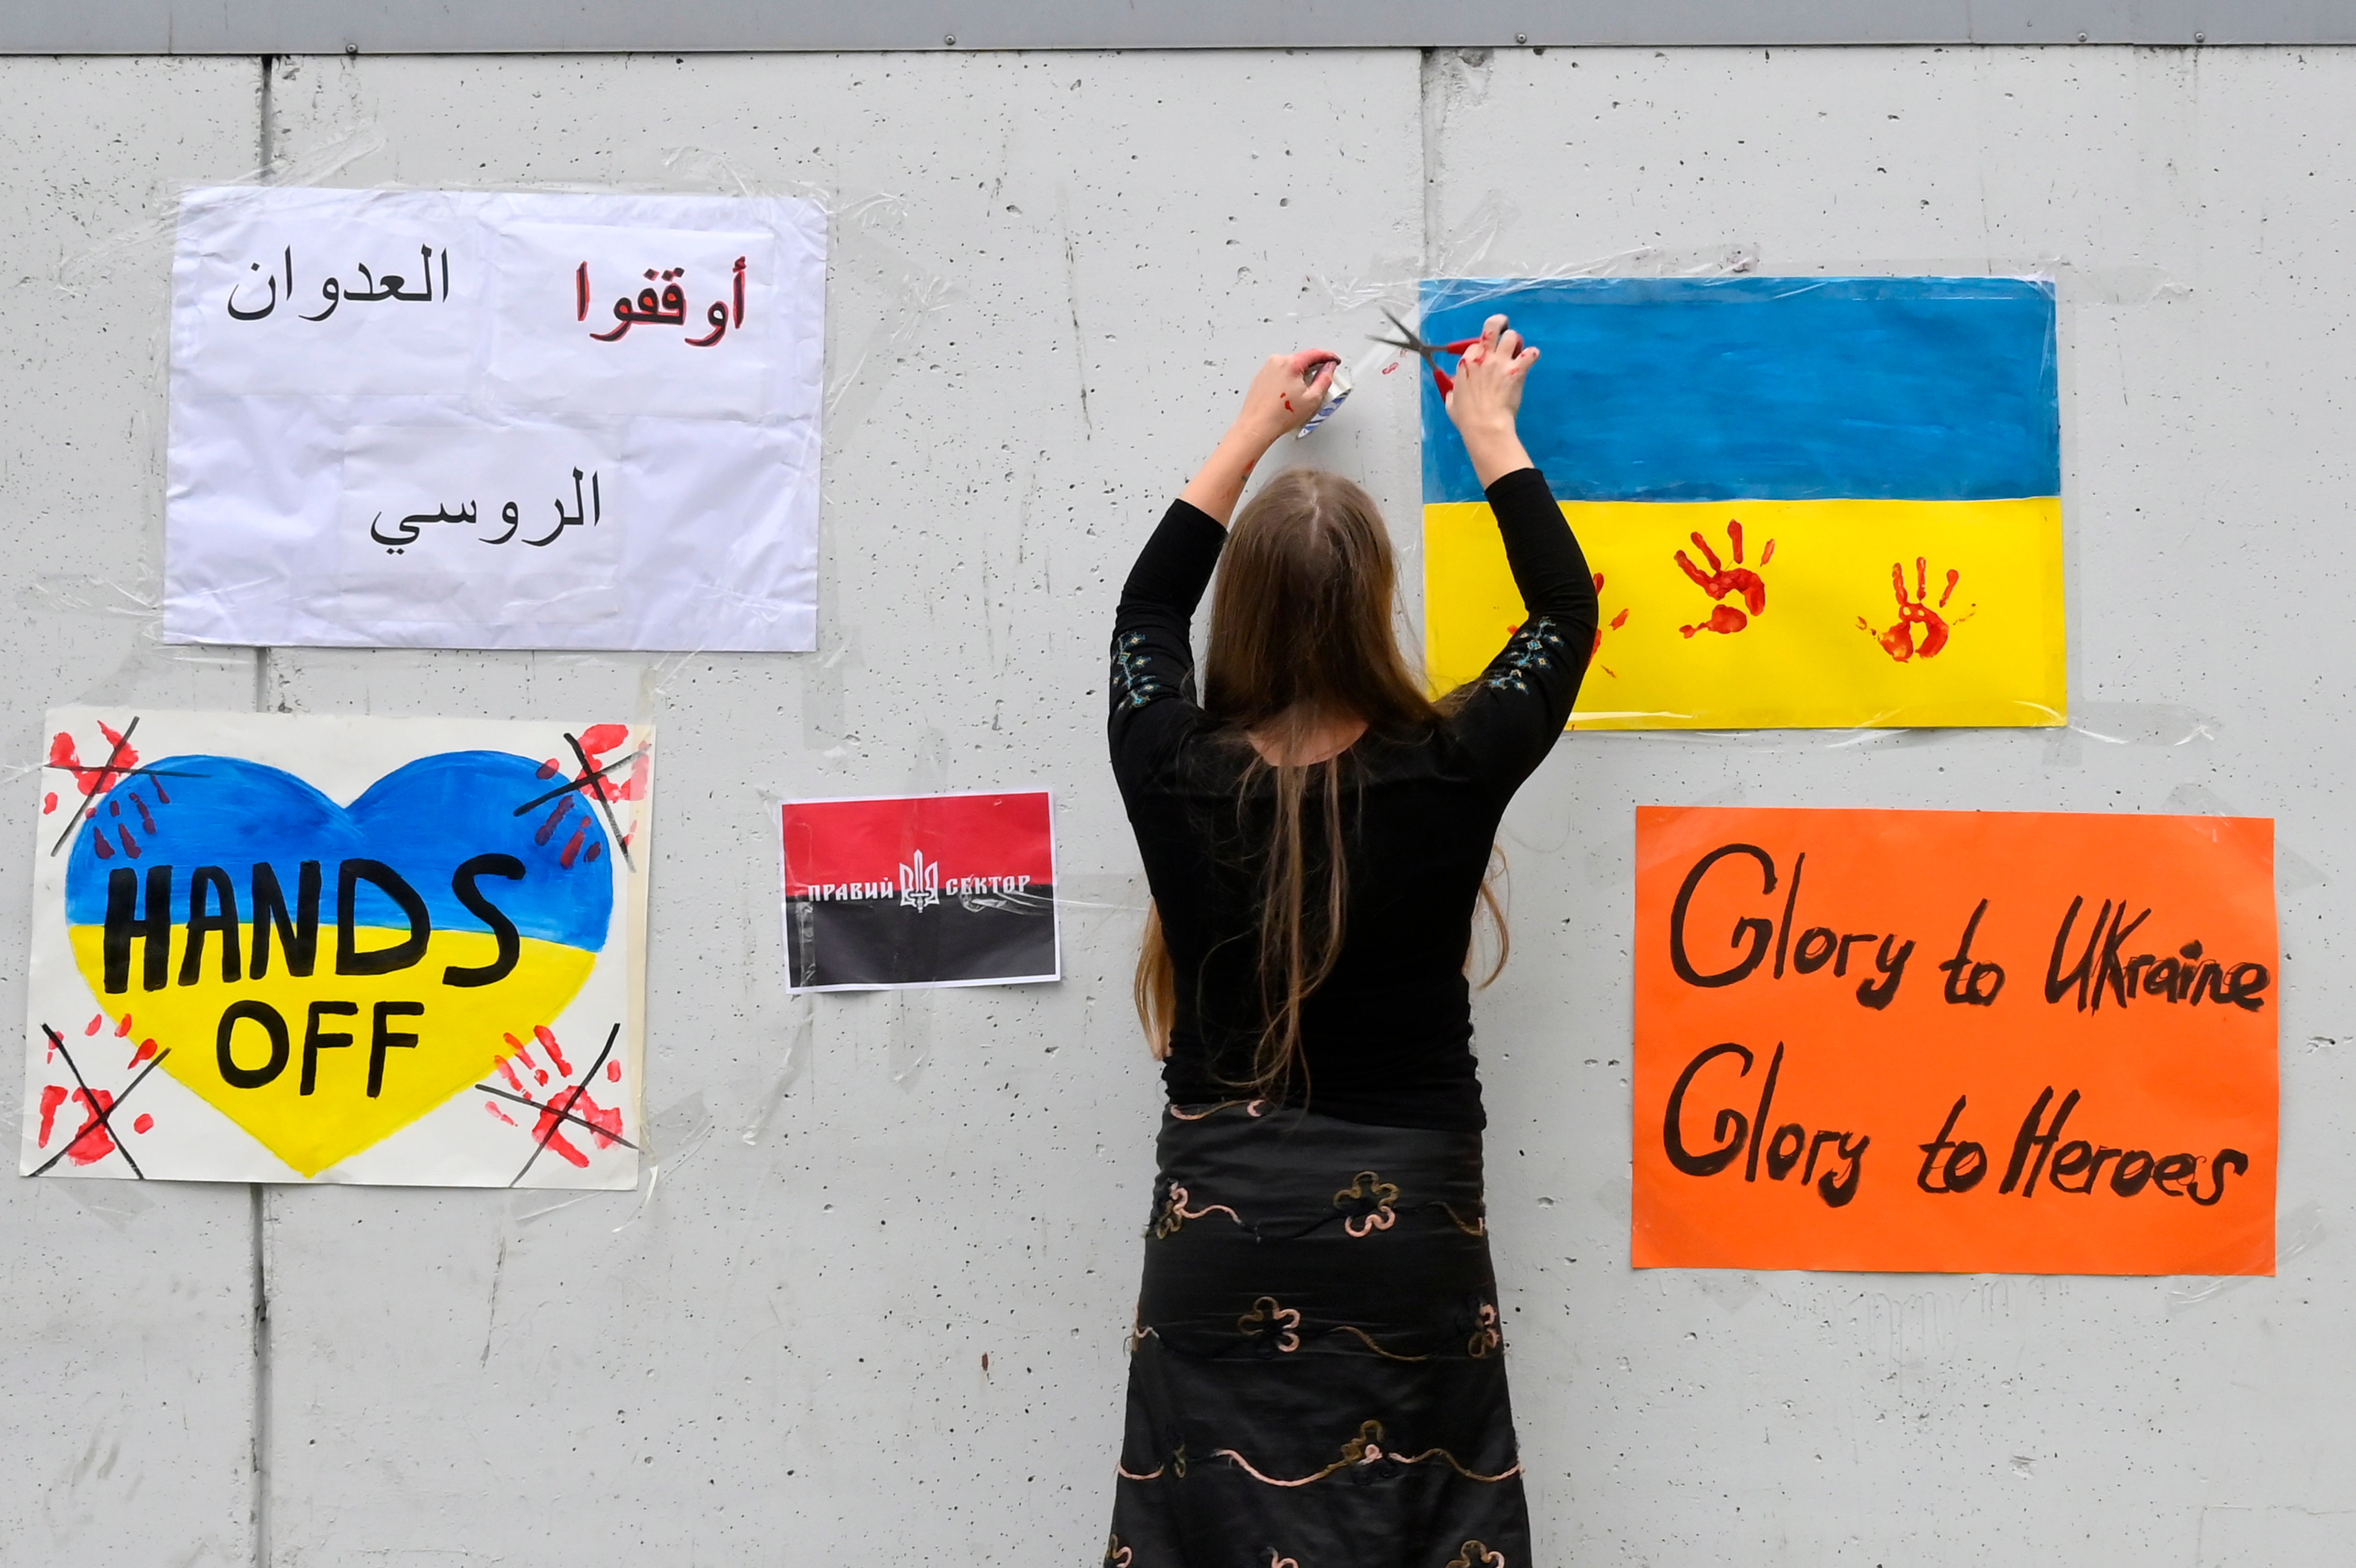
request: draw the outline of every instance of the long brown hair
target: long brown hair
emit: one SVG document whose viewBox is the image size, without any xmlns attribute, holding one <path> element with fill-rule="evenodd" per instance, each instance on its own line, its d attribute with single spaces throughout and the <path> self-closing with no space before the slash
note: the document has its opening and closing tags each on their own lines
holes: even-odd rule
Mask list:
<svg viewBox="0 0 2356 1568">
<path fill-rule="evenodd" d="M 1255 731 L 1279 759 L 1302 755 L 1327 724 L 1361 719 L 1371 734 L 1403 738 L 1427 732 L 1441 717 L 1400 651 L 1391 625 L 1397 572 L 1387 530 L 1373 497 L 1346 477 L 1316 469 L 1291 469 L 1271 479 L 1234 520 L 1218 569 L 1202 684 L 1202 707 L 1234 743 L 1250 748 L 1238 795 L 1248 795 L 1264 774 L 1272 780 L 1275 822 L 1262 859 L 1258 965 L 1263 1023 L 1249 1077 L 1237 1085 L 1260 1094 L 1279 1091 L 1301 1072 L 1301 1014 L 1304 1000 L 1330 974 L 1342 948 L 1346 892 L 1343 793 L 1349 752 L 1316 763 L 1267 762 L 1248 741 Z M 1157 910 L 1150 910 L 1133 988 L 1139 1016 L 1158 1055 L 1164 1051 L 1176 1011 L 1175 976 Z M 1315 792 L 1324 840 L 1313 853 L 1304 833 L 1304 802 Z M 1481 896 L 1499 927 L 1499 970 L 1506 949 L 1502 909 L 1485 880 Z"/>
</svg>

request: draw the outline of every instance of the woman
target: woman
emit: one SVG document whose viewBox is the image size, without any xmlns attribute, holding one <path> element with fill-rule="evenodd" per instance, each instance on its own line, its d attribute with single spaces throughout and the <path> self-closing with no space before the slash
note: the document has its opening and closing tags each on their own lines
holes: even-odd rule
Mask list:
<svg viewBox="0 0 2356 1568">
<path fill-rule="evenodd" d="M 1471 925 L 1505 805 L 1562 731 L 1595 639 L 1596 599 L 1582 555 L 1515 430 L 1524 378 L 1539 357 L 1496 315 L 1464 357 L 1447 406 L 1496 516 L 1527 616 L 1480 678 L 1435 706 L 1408 670 L 1390 630 L 1395 571 L 1383 524 L 1370 497 L 1340 475 L 1296 469 L 1272 480 L 1226 529 L 1255 463 L 1321 405 L 1334 357 L 1320 350 L 1273 357 L 1259 369 L 1235 425 L 1144 547 L 1123 592 L 1112 650 L 1110 752 L 1155 898 L 1137 989 L 1167 1087 L 1108 1563 L 1114 1568 L 1527 1568 L 1528 1526 L 1511 1424 L 1481 1188 L 1481 1104 L 1468 1016 Z M 1215 566 L 1219 580 L 1197 703 L 1188 624 Z"/>
</svg>

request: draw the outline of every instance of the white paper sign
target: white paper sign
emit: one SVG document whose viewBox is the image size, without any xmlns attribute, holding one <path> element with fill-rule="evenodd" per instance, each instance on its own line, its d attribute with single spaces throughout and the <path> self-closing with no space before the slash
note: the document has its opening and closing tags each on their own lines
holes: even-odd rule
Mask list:
<svg viewBox="0 0 2356 1568">
<path fill-rule="evenodd" d="M 49 714 L 43 793 L 36 826 L 21 1174 L 43 1177 L 593 1188 L 632 1187 L 642 1144 L 644 965 L 653 733 L 648 726 L 71 709 Z"/>
<path fill-rule="evenodd" d="M 822 208 L 787 199 L 213 187 L 185 195 L 175 261 L 165 638 L 256 645 L 785 651 L 814 648 L 826 228 Z"/>
</svg>

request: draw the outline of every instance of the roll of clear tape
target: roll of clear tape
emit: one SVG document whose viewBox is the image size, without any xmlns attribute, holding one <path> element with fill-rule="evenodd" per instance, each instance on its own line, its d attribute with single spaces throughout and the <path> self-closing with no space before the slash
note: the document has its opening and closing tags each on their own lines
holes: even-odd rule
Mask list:
<svg viewBox="0 0 2356 1568">
<path fill-rule="evenodd" d="M 1351 393 L 1354 386 L 1347 366 L 1337 360 L 1333 364 L 1328 396 L 1313 416 L 1294 434 L 1296 440 L 1305 437 L 1335 413 Z"/>
</svg>

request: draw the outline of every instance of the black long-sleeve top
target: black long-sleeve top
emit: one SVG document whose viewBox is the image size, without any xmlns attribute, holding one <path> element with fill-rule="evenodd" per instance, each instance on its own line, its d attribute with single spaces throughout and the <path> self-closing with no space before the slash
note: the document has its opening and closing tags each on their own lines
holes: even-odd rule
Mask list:
<svg viewBox="0 0 2356 1568">
<path fill-rule="evenodd" d="M 1485 1125 L 1472 1051 L 1467 958 L 1477 897 L 1505 804 L 1562 733 L 1595 642 L 1598 602 L 1586 560 L 1539 471 L 1528 467 L 1486 487 L 1527 618 L 1429 734 L 1400 738 L 1368 734 L 1343 754 L 1346 889 L 1343 945 L 1330 976 L 1303 1001 L 1301 1035 L 1305 1069 L 1290 1092 L 1320 1111 L 1363 1124 L 1474 1129 Z M 1253 849 L 1270 841 L 1274 811 L 1267 776 L 1248 797 L 1237 794 L 1251 754 L 1246 740 L 1210 719 L 1193 700 L 1190 622 L 1224 547 L 1225 528 L 1184 501 L 1174 502 L 1138 559 L 1120 596 L 1113 641 L 1109 732 L 1111 757 L 1175 967 L 1177 1008 L 1163 1083 L 1173 1104 L 1231 1099 L 1248 1074 L 1264 1020 L 1258 974 L 1259 863 Z M 1303 834 L 1312 846 L 1325 836 L 1314 794 L 1304 805 Z"/>
</svg>

